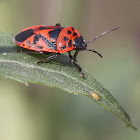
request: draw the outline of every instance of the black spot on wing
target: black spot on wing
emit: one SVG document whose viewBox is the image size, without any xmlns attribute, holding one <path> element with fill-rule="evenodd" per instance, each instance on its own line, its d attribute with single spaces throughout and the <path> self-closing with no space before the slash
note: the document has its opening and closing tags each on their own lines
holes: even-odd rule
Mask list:
<svg viewBox="0 0 140 140">
<path fill-rule="evenodd" d="M 54 29 L 54 26 L 50 27 L 51 26 L 42 26 L 37 30 L 41 30 L 50 29 Z M 62 29 L 64 28 L 57 26 L 59 27 L 55 27 L 55 29 Z"/>
<path fill-rule="evenodd" d="M 43 30 L 47 28 L 45 26 L 41 26 L 39 29 L 39 30 Z"/>
<path fill-rule="evenodd" d="M 36 44 L 39 40 L 39 36 L 37 35 L 35 35 L 34 38 L 33 42 L 32 43 L 32 44 Z"/>
<path fill-rule="evenodd" d="M 32 32 L 35 30 L 31 29 L 30 29 L 22 32 L 21 32 L 15 36 L 15 40 L 19 42 L 23 42 L 24 41 L 35 33 Z"/>
<path fill-rule="evenodd" d="M 73 46 L 72 45 L 72 41 L 70 40 L 68 44 L 69 47 Z"/>
<path fill-rule="evenodd" d="M 42 49 L 44 48 L 40 46 L 36 46 L 40 49 Z"/>
<path fill-rule="evenodd" d="M 55 29 L 51 31 L 49 31 L 49 36 L 53 39 L 57 39 L 58 36 L 62 29 L 63 28 L 59 29 Z"/>
<path fill-rule="evenodd" d="M 46 38 L 42 35 L 40 34 L 38 34 L 38 37 L 42 39 L 46 44 L 46 45 L 49 49 L 56 50 L 57 52 L 56 42 L 51 42 Z"/>
<path fill-rule="evenodd" d="M 68 37 L 64 37 L 64 41 L 68 41 L 69 40 Z"/>
<path fill-rule="evenodd" d="M 72 27 L 73 32 L 74 30 L 74 28 Z"/>
<path fill-rule="evenodd" d="M 73 36 L 77 36 L 77 33 L 75 32 L 74 31 Z"/>
<path fill-rule="evenodd" d="M 70 34 L 71 34 L 71 31 L 69 29 L 67 33 Z"/>
<path fill-rule="evenodd" d="M 26 43 L 28 46 L 29 48 L 30 46 L 31 45 L 29 40 L 27 40 Z"/>
<path fill-rule="evenodd" d="M 66 44 L 65 46 L 62 46 L 61 49 L 62 50 L 66 48 Z"/>
</svg>

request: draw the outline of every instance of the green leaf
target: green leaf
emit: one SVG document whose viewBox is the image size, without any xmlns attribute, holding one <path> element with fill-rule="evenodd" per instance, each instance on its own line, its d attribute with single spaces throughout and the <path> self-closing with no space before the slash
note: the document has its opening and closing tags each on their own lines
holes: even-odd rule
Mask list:
<svg viewBox="0 0 140 140">
<path fill-rule="evenodd" d="M 85 95 L 89 97 L 96 102 L 110 111 L 117 116 L 127 124 L 127 126 L 131 127 L 136 130 L 136 129 L 132 124 L 130 120 L 129 116 L 125 111 L 113 97 L 108 90 L 101 85 L 98 81 L 85 71 L 84 71 L 86 78 L 84 79 L 80 77 L 79 73 L 75 67 L 71 64 L 69 63 L 69 59 L 67 56 L 63 55 L 52 61 L 38 65 L 35 63 L 42 59 L 46 57 L 46 55 L 37 54 L 17 53 L 16 50 L 21 48 L 17 47 L 13 41 L 13 39 L 14 35 L 12 34 L 0 33 L 0 77 L 10 78 L 25 84 L 30 83 L 34 83 L 39 84 L 46 85 L 59 88 L 74 94 L 80 94 Z"/>
</svg>

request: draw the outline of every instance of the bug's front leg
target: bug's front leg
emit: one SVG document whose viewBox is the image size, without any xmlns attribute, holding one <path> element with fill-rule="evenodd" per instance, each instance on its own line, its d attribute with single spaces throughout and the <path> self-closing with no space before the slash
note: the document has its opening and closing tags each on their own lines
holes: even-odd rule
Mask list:
<svg viewBox="0 0 140 140">
<path fill-rule="evenodd" d="M 80 65 L 77 64 L 75 60 L 76 60 L 76 57 L 78 53 L 78 50 L 77 53 L 75 52 L 76 55 L 72 56 L 70 52 L 68 52 L 69 54 L 70 62 L 75 65 L 75 66 L 78 70 L 80 72 L 80 76 L 83 78 L 85 78 L 85 76 L 83 72 L 82 71 L 82 67 L 81 69 Z"/>
<path fill-rule="evenodd" d="M 77 49 L 73 57 L 73 59 L 76 63 L 77 62 L 76 58 L 77 56 L 79 51 Z"/>
</svg>

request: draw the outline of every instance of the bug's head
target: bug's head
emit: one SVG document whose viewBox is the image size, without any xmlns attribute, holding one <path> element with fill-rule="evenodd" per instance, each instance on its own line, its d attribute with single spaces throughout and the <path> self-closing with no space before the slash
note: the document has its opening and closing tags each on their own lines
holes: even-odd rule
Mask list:
<svg viewBox="0 0 140 140">
<path fill-rule="evenodd" d="M 77 50 L 85 50 L 87 47 L 87 45 L 85 41 L 84 41 L 82 36 L 78 37 L 76 37 L 73 42 L 74 49 Z"/>
<path fill-rule="evenodd" d="M 96 51 L 94 50 L 87 49 L 87 44 L 92 42 L 96 40 L 102 36 L 103 36 L 111 31 L 113 31 L 119 28 L 120 27 L 117 27 L 113 28 L 110 30 L 105 31 L 105 32 L 98 36 L 87 42 L 84 41 L 82 36 L 78 37 L 75 38 L 73 42 L 74 48 L 76 50 L 82 50 L 80 51 L 84 50 L 93 52 L 97 54 L 101 57 L 102 57 L 102 55 Z"/>
<path fill-rule="evenodd" d="M 102 56 L 102 55 L 96 51 L 87 49 L 87 44 L 89 44 L 85 42 L 85 39 L 84 41 L 82 36 L 79 37 L 76 37 L 73 42 L 74 50 L 85 51 L 83 50 L 90 51 L 91 51 L 98 54 L 101 58 Z"/>
</svg>

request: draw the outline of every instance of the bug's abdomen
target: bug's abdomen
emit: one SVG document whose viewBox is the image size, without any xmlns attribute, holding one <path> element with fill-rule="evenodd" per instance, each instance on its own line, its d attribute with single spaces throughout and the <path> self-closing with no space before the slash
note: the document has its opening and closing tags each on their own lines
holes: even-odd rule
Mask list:
<svg viewBox="0 0 140 140">
<path fill-rule="evenodd" d="M 23 30 L 22 32 L 15 36 L 15 40 L 16 44 L 20 46 L 21 47 L 32 50 L 37 51 L 49 52 L 58 53 L 57 46 L 56 44 L 57 38 L 59 34 L 63 28 L 62 27 L 54 26 L 34 26 Z"/>
</svg>

